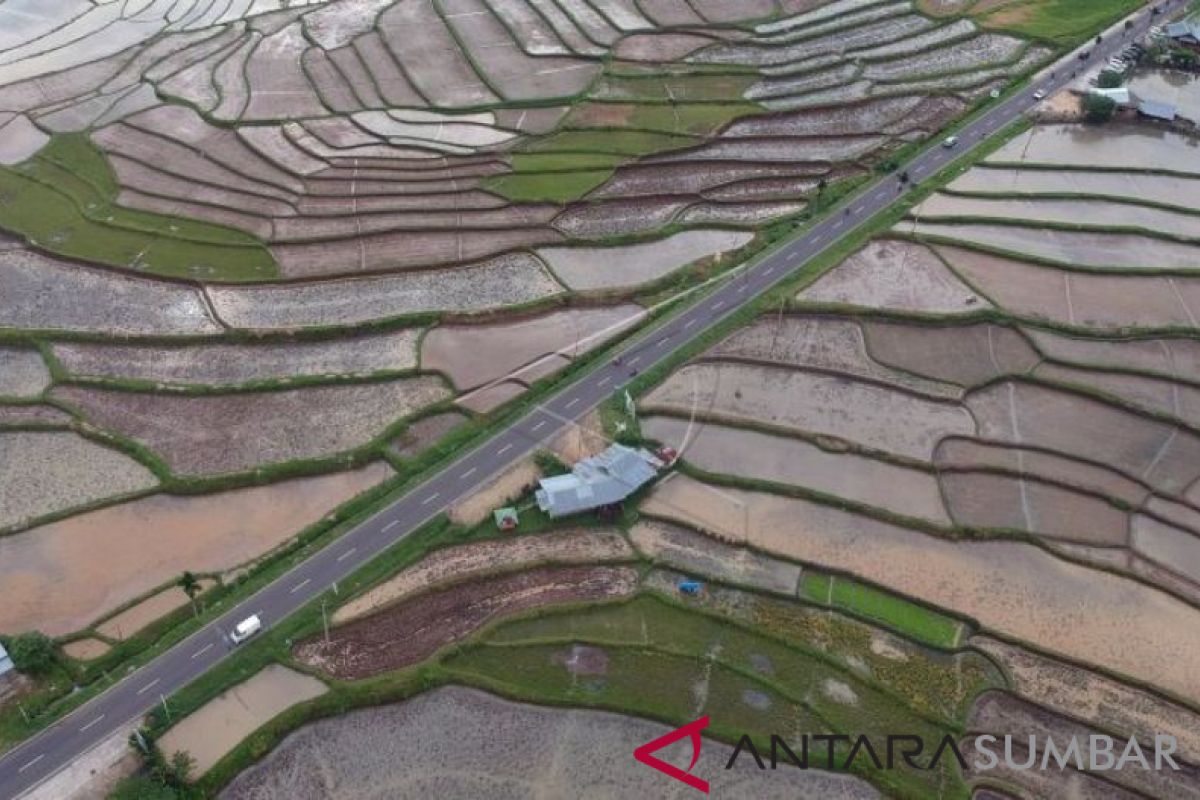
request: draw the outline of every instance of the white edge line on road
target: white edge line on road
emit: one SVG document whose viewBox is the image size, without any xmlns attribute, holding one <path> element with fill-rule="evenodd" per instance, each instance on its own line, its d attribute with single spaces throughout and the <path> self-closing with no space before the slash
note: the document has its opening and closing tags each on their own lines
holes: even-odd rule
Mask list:
<svg viewBox="0 0 1200 800">
<path fill-rule="evenodd" d="M 419 503 L 423 506 L 427 505 L 435 500 L 440 496 L 440 492 L 435 492 L 428 496 Z"/>
<path fill-rule="evenodd" d="M 154 679 L 137 691 L 137 695 L 141 695 L 150 689 L 157 684 L 160 680 L 160 678 L 154 678 Z"/>
<path fill-rule="evenodd" d="M 18 769 L 18 773 L 24 772 L 27 769 L 31 767 L 40 761 L 45 757 L 45 754 L 40 754 L 20 767 Z"/>
<path fill-rule="evenodd" d="M 394 527 L 399 524 L 399 520 L 392 520 L 386 524 L 382 527 L 382 531 L 386 532 L 390 530 Z"/>
<path fill-rule="evenodd" d="M 296 585 L 290 590 L 289 589 L 289 594 L 294 594 L 303 588 L 311 582 L 311 578 L 305 578 L 303 581 Z"/>
<path fill-rule="evenodd" d="M 102 721 L 105 717 L 105 714 L 101 714 L 94 719 L 78 729 L 81 732 L 85 732 L 95 725 Z"/>
<path fill-rule="evenodd" d="M 511 442 L 506 444 L 497 451 L 497 455 L 502 455 L 512 449 L 514 445 Z"/>
<path fill-rule="evenodd" d="M 202 655 L 206 652 L 213 647 L 213 643 L 210 642 L 203 647 L 192 655 L 191 658 L 194 659 Z"/>
<path fill-rule="evenodd" d="M 357 547 L 351 547 L 338 556 L 336 559 L 337 562 L 340 562 L 351 556 L 357 551 Z"/>
</svg>

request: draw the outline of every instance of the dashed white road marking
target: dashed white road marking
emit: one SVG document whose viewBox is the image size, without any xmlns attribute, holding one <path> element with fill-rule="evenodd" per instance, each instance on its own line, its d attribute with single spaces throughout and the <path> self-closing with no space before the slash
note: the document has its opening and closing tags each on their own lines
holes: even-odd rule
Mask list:
<svg viewBox="0 0 1200 800">
<path fill-rule="evenodd" d="M 579 401 L 579 397 L 576 397 L 567 402 L 565 406 L 566 409 L 569 409 L 576 405 Z"/>
<path fill-rule="evenodd" d="M 688 320 L 684 325 L 682 329 L 687 330 L 696 324 L 697 320 L 695 318 Z"/>
<path fill-rule="evenodd" d="M 151 689 L 154 686 L 160 681 L 160 678 L 155 678 L 136 692 L 140 695 Z"/>
<path fill-rule="evenodd" d="M 292 588 L 289 592 L 289 594 L 294 594 L 302 589 L 311 582 L 311 578 L 307 578 Z"/>
<path fill-rule="evenodd" d="M 460 475 L 460 479 L 464 480 L 469 478 L 477 472 L 477 467 L 472 467 Z"/>
<path fill-rule="evenodd" d="M 433 493 L 421 501 L 421 505 L 427 505 L 437 499 L 441 494 L 437 492 Z"/>
<path fill-rule="evenodd" d="M 200 657 L 210 649 L 211 649 L 214 644 L 210 642 L 203 647 L 199 650 L 194 653 L 190 658 L 193 659 Z"/>
<path fill-rule="evenodd" d="M 96 718 L 79 728 L 80 732 L 85 732 L 103 720 L 105 716 L 103 713 Z"/>
<path fill-rule="evenodd" d="M 383 526 L 382 531 L 386 532 L 393 528 L 400 523 L 398 520 L 392 520 Z"/>
<path fill-rule="evenodd" d="M 512 443 L 507 443 L 497 451 L 497 455 L 503 455 L 514 447 Z"/>
<path fill-rule="evenodd" d="M 543 420 L 537 422 L 534 426 L 530 429 L 535 432 L 545 425 L 545 421 Z"/>
<path fill-rule="evenodd" d="M 597 383 L 598 387 L 602 388 L 611 382 L 612 378 L 611 376 L 606 376 Z"/>
<path fill-rule="evenodd" d="M 24 771 L 33 766 L 44 758 L 44 754 L 39 754 L 39 755 L 27 762 L 25 764 L 18 768 L 18 773 L 24 772 Z"/>
</svg>

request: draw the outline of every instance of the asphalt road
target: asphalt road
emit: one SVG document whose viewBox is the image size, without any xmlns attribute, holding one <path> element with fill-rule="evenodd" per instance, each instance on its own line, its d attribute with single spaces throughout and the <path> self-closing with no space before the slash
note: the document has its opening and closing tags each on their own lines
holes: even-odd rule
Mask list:
<svg viewBox="0 0 1200 800">
<path fill-rule="evenodd" d="M 902 195 L 897 173 L 874 181 L 811 229 L 699 298 L 665 322 L 635 338 L 622 349 L 619 363 L 607 362 L 581 376 L 488 441 L 469 452 L 383 510 L 242 603 L 0 759 L 0 798 L 15 798 L 51 776 L 130 721 L 136 719 L 224 659 L 232 649 L 225 635 L 239 621 L 256 612 L 267 627 L 290 615 L 477 487 L 480 482 L 540 447 L 542 443 L 630 382 L 636 374 L 663 360 L 767 290 L 898 199 Z M 959 132 L 956 148 L 933 147 L 902 166 L 914 182 L 925 179 L 1014 121 L 1036 103 L 1034 91 L 1053 92 L 1071 81 L 1071 71 L 1085 66 L 1071 53 L 1042 73 L 1032 85 L 1004 101 Z M 1092 66 L 1104 60 L 1152 23 L 1149 12 L 1144 12 L 1132 32 L 1109 34 L 1101 45 L 1090 46 Z M 1165 11 L 1179 6 L 1183 0 L 1159 3 Z"/>
</svg>

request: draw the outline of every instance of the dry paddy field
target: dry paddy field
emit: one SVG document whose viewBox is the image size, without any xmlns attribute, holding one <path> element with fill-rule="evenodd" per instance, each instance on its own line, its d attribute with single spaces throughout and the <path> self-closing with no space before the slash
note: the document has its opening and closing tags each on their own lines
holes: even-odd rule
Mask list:
<svg viewBox="0 0 1200 800">
<path fill-rule="evenodd" d="M 641 322 L 637 294 L 708 274 L 745 256 L 769 224 L 798 217 L 824 187 L 865 175 L 903 145 L 945 127 L 999 79 L 1023 74 L 1050 52 L 1010 34 L 982 31 L 970 20 L 925 16 L 907 2 L 780 0 L 488 0 L 260 0 L 41 4 L 10 0 L 0 5 L 0 329 L 0 531 L 148 493 L 165 480 L 195 485 L 219 475 L 261 484 L 344 456 L 414 459 L 462 420 L 516 400 L 536 381 Z M 966 424 L 957 410 L 904 395 L 894 413 L 916 406 L 950 431 Z M 841 390 L 811 376 L 829 398 L 878 393 L 869 385 Z M 906 452 L 927 446 L 876 430 L 879 442 Z"/>
<path fill-rule="evenodd" d="M 1146 584 L 1060 559 L 1034 544 L 1012 541 L 954 541 L 811 501 L 725 487 L 717 491 L 681 475 L 661 485 L 642 506 L 642 511 L 779 555 L 853 574 L 894 592 L 967 615 L 984 628 L 1190 699 L 1200 698 L 1200 686 L 1191 667 L 1200 649 L 1194 607 Z"/>
<path fill-rule="evenodd" d="M 168 731 L 157 742 L 164 754 L 173 754 L 180 751 L 188 753 L 195 761 L 194 774 L 200 777 L 250 733 L 292 706 L 318 697 L 327 691 L 326 685 L 317 679 L 278 665 L 270 665 L 247 680 L 238 684 L 207 703 Z"/>
<path fill-rule="evenodd" d="M 182 572 L 221 573 L 258 558 L 283 543 L 339 505 L 391 476 L 391 469 L 378 463 L 363 469 L 196 497 L 156 495 L 97 510 L 0 538 L 0 584 L 5 585 L 7 599 L 0 610 L 0 631 L 13 632 L 36 629 L 60 636 L 81 629 L 115 609 L 179 577 Z"/>
<path fill-rule="evenodd" d="M 227 800 L 257 800 L 281 796 L 351 798 L 382 792 L 388 797 L 418 800 L 433 793 L 445 800 L 463 800 L 480 797 L 687 797 L 688 786 L 665 790 L 662 776 L 629 758 L 629 743 L 650 741 L 668 732 L 668 725 L 601 711 L 550 708 L 512 702 L 477 690 L 446 686 L 399 704 L 358 711 L 307 725 L 286 738 L 262 763 L 239 776 L 220 795 Z M 801 795 L 839 800 L 873 800 L 881 795 L 859 778 L 813 770 L 778 775 L 752 768 L 722 774 L 714 786 L 728 795 L 776 800 Z M 733 747 L 707 740 L 696 772 L 710 774 L 730 758 Z M 657 752 L 656 756 L 685 769 L 691 759 L 690 746 L 684 741 Z M 430 753 L 462 752 L 453 772 L 430 760 Z"/>
<path fill-rule="evenodd" d="M 848 575 L 974 620 L 986 632 L 969 640 L 995 657 L 1014 678 L 1014 694 L 982 697 L 967 727 L 968 733 L 1101 730 L 1144 737 L 1190 727 L 1200 686 L 1184 664 L 1194 661 L 1200 592 L 1200 260 L 1195 143 L 1176 134 L 1138 127 L 1036 126 L 925 200 L 887 236 L 876 239 L 798 293 L 790 310 L 763 315 L 679 369 L 641 398 L 643 434 L 678 448 L 691 472 L 662 482 L 640 508 L 656 519 L 637 523 L 631 539 L 687 570 L 736 558 L 687 546 L 689 529 Z M 1108 784 L 1080 775 L 1051 780 L 1007 776 L 1032 796 L 1192 796 L 1198 777 L 1191 771 L 1168 777 L 1140 775 Z M 778 592 L 787 583 L 747 562 L 747 582 Z M 735 582 L 738 569 L 716 572 Z"/>
</svg>

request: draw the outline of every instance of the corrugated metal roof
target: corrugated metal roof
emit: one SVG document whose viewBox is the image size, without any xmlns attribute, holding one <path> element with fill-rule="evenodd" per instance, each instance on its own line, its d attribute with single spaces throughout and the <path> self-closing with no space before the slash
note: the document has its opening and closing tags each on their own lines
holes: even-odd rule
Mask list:
<svg viewBox="0 0 1200 800">
<path fill-rule="evenodd" d="M 615 444 L 601 453 L 578 462 L 570 473 L 541 480 L 535 498 L 539 508 L 553 517 L 560 517 L 620 502 L 656 476 L 658 463 L 650 453 Z"/>
<path fill-rule="evenodd" d="M 1138 108 L 1139 112 L 1144 115 L 1152 118 L 1173 121 L 1177 115 L 1177 110 L 1175 106 L 1170 104 L 1150 100 L 1141 102 Z"/>
</svg>

